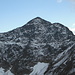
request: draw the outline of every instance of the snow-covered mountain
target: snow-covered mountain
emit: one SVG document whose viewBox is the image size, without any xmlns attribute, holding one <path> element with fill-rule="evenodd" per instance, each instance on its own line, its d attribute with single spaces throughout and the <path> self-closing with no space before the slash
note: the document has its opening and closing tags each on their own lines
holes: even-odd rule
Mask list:
<svg viewBox="0 0 75 75">
<path fill-rule="evenodd" d="M 75 58 L 74 52 L 75 54 L 75 37 L 71 31 L 66 27 L 63 25 L 59 23 L 52 23 L 45 20 L 39 17 L 37 17 L 31 20 L 26 24 L 21 27 L 15 29 L 11 31 L 5 33 L 1 33 L 0 36 L 0 67 L 2 67 L 4 69 L 5 73 L 9 71 L 10 68 L 11 73 L 13 73 L 15 75 L 75 75 L 75 68 L 74 68 L 75 63 L 74 56 Z"/>
</svg>

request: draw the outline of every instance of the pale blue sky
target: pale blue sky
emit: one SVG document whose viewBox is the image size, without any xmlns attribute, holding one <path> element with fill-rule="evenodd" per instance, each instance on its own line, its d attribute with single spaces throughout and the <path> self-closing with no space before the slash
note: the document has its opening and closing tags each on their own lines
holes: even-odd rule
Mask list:
<svg viewBox="0 0 75 75">
<path fill-rule="evenodd" d="M 6 32 L 15 28 L 22 26 L 28 22 L 30 20 L 38 16 L 39 17 L 40 17 L 49 21 L 53 23 L 53 22 L 57 22 L 61 23 L 70 28 L 74 31 L 75 29 L 74 30 L 75 24 L 75 9 L 71 2 L 67 1 L 68 0 L 64 0 L 61 2 L 57 2 L 57 0 L 0 0 L 0 33 L 2 32 Z"/>
</svg>

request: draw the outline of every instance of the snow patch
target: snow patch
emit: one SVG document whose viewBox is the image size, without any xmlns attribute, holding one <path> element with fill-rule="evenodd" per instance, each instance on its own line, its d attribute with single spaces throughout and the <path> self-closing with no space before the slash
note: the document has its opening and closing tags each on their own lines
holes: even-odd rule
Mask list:
<svg viewBox="0 0 75 75">
<path fill-rule="evenodd" d="M 0 75 L 14 75 L 14 74 L 10 72 L 12 71 L 9 70 L 5 72 L 4 71 L 4 70 L 1 66 L 0 71 Z"/>
<path fill-rule="evenodd" d="M 33 67 L 33 71 L 29 74 L 32 75 L 44 75 L 44 72 L 47 70 L 49 63 L 45 63 L 41 62 L 43 63 L 39 62 Z"/>
<path fill-rule="evenodd" d="M 2 68 L 0 68 L 0 75 L 4 75 L 4 69 Z"/>
</svg>

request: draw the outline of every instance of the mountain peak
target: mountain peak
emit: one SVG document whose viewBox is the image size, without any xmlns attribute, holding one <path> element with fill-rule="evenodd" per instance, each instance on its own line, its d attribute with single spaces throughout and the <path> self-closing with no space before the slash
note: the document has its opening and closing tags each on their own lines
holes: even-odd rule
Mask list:
<svg viewBox="0 0 75 75">
<path fill-rule="evenodd" d="M 51 23 L 45 20 L 40 17 L 35 17 L 37 18 L 34 18 L 27 23 L 28 24 L 32 24 L 30 23 L 35 24 L 45 24 L 50 23 L 51 25 Z"/>
<path fill-rule="evenodd" d="M 40 23 L 43 19 L 39 17 L 37 17 L 32 20 L 35 22 L 39 22 Z"/>
<path fill-rule="evenodd" d="M 43 19 L 40 17 L 36 17 L 33 19 Z"/>
</svg>

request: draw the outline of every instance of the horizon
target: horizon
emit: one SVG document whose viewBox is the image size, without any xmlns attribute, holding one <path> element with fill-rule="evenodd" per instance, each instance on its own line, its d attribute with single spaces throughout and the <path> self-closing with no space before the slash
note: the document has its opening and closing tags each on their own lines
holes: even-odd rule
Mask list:
<svg viewBox="0 0 75 75">
<path fill-rule="evenodd" d="M 67 0 L 63 1 L 65 0 L 59 0 L 51 1 L 47 0 L 49 1 L 37 0 L 39 1 L 33 0 L 32 1 L 26 0 L 28 1 L 22 0 L 21 1 L 19 0 L 20 1 L 16 0 L 11 1 L 9 0 L 6 1 L 2 0 L 3 1 L 0 0 L 0 10 L 1 8 L 0 17 L 0 33 L 7 32 L 16 28 L 19 27 L 23 26 L 25 24 L 32 19 L 36 17 L 40 17 L 52 23 L 60 23 L 67 27 L 75 34 L 75 27 L 74 29 L 75 25 L 75 1 L 71 1 Z"/>
</svg>

